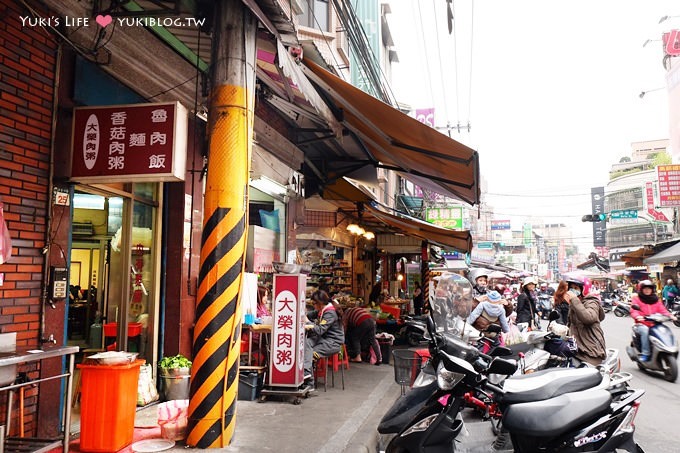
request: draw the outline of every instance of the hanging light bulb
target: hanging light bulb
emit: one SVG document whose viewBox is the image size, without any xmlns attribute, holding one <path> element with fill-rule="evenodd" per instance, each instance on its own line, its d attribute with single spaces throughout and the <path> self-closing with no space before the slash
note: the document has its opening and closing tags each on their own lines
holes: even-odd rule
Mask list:
<svg viewBox="0 0 680 453">
<path fill-rule="evenodd" d="M 369 231 L 368 231 L 363 234 L 364 238 L 368 240 L 373 240 L 375 238 L 375 234 L 373 232 Z"/>
<path fill-rule="evenodd" d="M 352 233 L 357 234 L 358 229 L 360 228 L 359 225 L 353 223 L 348 225 L 347 225 L 346 229 Z"/>
</svg>

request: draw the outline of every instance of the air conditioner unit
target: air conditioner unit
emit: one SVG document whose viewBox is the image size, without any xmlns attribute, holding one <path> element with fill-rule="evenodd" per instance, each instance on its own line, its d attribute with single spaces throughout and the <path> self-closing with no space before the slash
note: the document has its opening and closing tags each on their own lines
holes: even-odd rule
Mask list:
<svg viewBox="0 0 680 453">
<path fill-rule="evenodd" d="M 83 223 L 72 223 L 72 236 L 92 236 L 94 233 L 94 228 L 92 223 L 87 222 Z"/>
</svg>

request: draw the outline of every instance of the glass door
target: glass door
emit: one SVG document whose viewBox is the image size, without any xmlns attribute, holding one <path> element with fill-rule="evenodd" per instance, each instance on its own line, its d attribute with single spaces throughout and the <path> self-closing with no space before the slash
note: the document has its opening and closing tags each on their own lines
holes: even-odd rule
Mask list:
<svg viewBox="0 0 680 453">
<path fill-rule="evenodd" d="M 160 243 L 158 197 L 159 183 L 134 183 L 112 188 L 113 193 L 105 193 L 101 187 L 79 187 L 74 196 L 73 243 L 71 257 L 71 284 L 75 286 L 75 269 L 80 268 L 80 281 L 96 288 L 87 291 L 87 296 L 97 300 L 84 308 L 78 304 L 69 308 L 69 338 L 74 342 L 81 338 L 79 319 L 85 324 L 83 336 L 89 347 L 136 352 L 150 363 L 155 362 L 154 345 L 159 296 L 160 252 L 156 244 Z M 82 207 L 85 199 L 91 204 L 89 208 Z M 79 311 L 90 311 L 83 315 Z M 85 193 L 90 190 L 96 193 Z"/>
</svg>

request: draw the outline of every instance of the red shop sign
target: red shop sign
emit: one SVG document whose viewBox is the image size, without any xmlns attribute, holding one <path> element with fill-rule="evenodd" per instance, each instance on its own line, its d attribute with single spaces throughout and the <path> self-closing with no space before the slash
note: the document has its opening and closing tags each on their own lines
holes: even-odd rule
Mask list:
<svg viewBox="0 0 680 453">
<path fill-rule="evenodd" d="M 77 182 L 99 182 L 184 181 L 185 177 L 188 111 L 178 102 L 170 103 L 140 104 L 97 107 L 79 107 L 74 109 L 72 161 L 71 180 Z"/>
<path fill-rule="evenodd" d="M 305 333 L 304 329 L 306 276 L 294 274 L 274 274 L 273 292 L 274 298 L 272 309 L 273 324 L 272 328 L 269 385 L 276 386 L 297 387 L 302 384 L 303 380 Z"/>
</svg>

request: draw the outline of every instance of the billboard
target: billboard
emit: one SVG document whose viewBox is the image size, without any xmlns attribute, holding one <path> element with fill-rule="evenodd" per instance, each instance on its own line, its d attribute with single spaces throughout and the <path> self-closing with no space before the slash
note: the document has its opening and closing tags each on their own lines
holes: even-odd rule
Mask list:
<svg viewBox="0 0 680 453">
<path fill-rule="evenodd" d="M 448 206 L 450 207 L 438 208 L 426 208 L 426 221 L 441 227 L 454 230 L 461 230 L 463 227 L 463 206 Z"/>
</svg>

